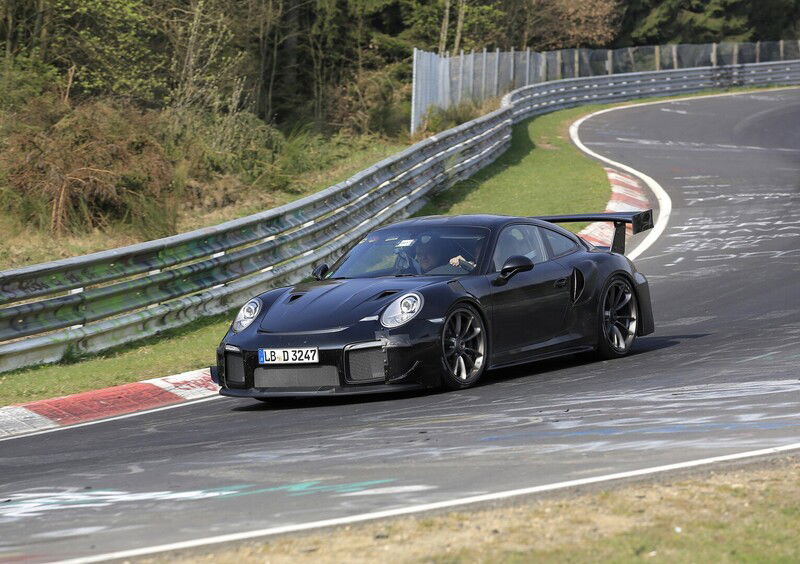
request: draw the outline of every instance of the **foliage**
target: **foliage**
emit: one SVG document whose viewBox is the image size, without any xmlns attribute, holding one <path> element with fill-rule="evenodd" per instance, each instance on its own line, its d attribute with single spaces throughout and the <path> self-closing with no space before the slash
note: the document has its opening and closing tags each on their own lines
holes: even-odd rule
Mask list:
<svg viewBox="0 0 800 564">
<path fill-rule="evenodd" d="M 619 43 L 623 45 L 637 44 L 688 43 L 704 43 L 708 42 L 773 40 L 783 38 L 797 38 L 800 31 L 800 0 L 761 0 L 757 2 L 750 0 L 631 0 L 628 4 L 622 25 Z"/>
<path fill-rule="evenodd" d="M 16 109 L 30 99 L 42 94 L 45 90 L 54 88 L 60 84 L 57 68 L 41 61 L 38 57 L 19 56 L 11 61 L 6 61 L 0 58 L 0 112 Z"/>
<path fill-rule="evenodd" d="M 166 84 L 163 73 L 166 62 L 162 52 L 157 49 L 148 6 L 143 0 L 52 0 L 53 31 L 50 50 L 53 61 L 65 68 L 75 68 L 75 84 L 83 94 L 115 94 L 152 102 L 165 94 Z"/>
<path fill-rule="evenodd" d="M 17 116 L 17 124 L 7 138 L 0 160 L 0 170 L 4 171 L 3 183 L 0 187 L 0 207 L 23 222 L 58 234 L 86 231 L 120 221 L 137 226 L 147 238 L 162 236 L 174 231 L 174 204 L 170 190 L 172 168 L 160 144 L 153 115 L 104 101 L 96 101 L 73 109 L 61 100 L 52 96 L 33 99 Z"/>
</svg>

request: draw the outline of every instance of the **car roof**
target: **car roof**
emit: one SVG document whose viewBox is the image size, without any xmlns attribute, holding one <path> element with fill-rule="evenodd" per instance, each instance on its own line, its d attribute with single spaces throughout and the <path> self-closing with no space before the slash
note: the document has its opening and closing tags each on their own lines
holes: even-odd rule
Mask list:
<svg viewBox="0 0 800 564">
<path fill-rule="evenodd" d="M 511 223 L 522 222 L 545 226 L 551 228 L 555 227 L 558 231 L 565 231 L 552 223 L 529 217 L 483 214 L 472 214 L 470 215 L 458 215 L 452 216 L 438 215 L 418 217 L 396 222 L 381 228 L 381 229 L 390 228 L 401 227 L 446 226 L 482 227 L 488 228 L 493 230 Z"/>
</svg>

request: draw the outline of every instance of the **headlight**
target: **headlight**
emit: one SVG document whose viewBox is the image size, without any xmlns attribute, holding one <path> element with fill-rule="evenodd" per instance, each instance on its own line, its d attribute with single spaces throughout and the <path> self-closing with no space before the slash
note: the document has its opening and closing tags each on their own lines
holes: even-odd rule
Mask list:
<svg viewBox="0 0 800 564">
<path fill-rule="evenodd" d="M 406 323 L 415 317 L 421 311 L 424 301 L 422 296 L 417 293 L 408 293 L 394 300 L 384 311 L 380 319 L 381 323 L 384 327 L 391 328 L 397 327 Z"/>
<path fill-rule="evenodd" d="M 261 300 L 257 298 L 254 298 L 250 300 L 241 308 L 236 317 L 233 324 L 233 328 L 234 332 L 239 332 L 248 327 L 259 314 L 262 306 Z"/>
</svg>

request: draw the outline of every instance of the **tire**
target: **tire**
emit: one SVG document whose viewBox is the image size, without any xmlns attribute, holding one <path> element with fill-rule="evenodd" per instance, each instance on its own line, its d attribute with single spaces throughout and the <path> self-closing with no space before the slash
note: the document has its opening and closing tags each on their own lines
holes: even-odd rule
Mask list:
<svg viewBox="0 0 800 564">
<path fill-rule="evenodd" d="M 635 291 L 628 279 L 622 276 L 617 275 L 610 278 L 606 283 L 601 294 L 598 306 L 598 337 L 597 356 L 602 359 L 612 359 L 624 357 L 629 354 L 636 337 L 636 332 L 638 325 L 638 302 Z"/>
<path fill-rule="evenodd" d="M 488 339 L 485 325 L 481 316 L 473 306 L 466 304 L 458 304 L 445 318 L 440 339 L 442 382 L 444 388 L 453 390 L 471 387 L 477 383 L 485 371 L 488 360 Z"/>
</svg>

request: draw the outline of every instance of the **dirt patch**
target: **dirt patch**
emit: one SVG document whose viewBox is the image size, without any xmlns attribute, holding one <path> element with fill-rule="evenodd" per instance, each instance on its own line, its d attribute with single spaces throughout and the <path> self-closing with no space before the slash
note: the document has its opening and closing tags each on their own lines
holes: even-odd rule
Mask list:
<svg viewBox="0 0 800 564">
<path fill-rule="evenodd" d="M 800 542 L 796 533 L 800 526 L 800 458 L 790 457 L 764 468 L 722 471 L 697 478 L 629 485 L 565 499 L 544 499 L 507 507 L 453 512 L 441 515 L 408 517 L 337 528 L 317 533 L 287 536 L 199 553 L 163 557 L 147 562 L 273 562 L 278 563 L 319 562 L 449 562 L 633 560 L 661 557 L 669 561 L 725 561 L 757 559 L 796 561 L 800 556 Z"/>
</svg>

